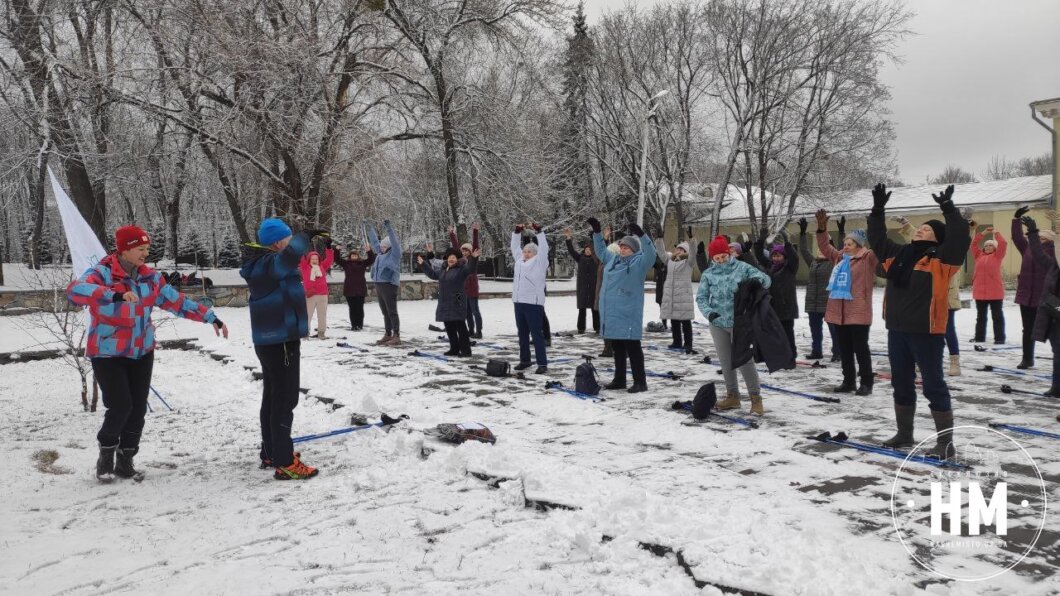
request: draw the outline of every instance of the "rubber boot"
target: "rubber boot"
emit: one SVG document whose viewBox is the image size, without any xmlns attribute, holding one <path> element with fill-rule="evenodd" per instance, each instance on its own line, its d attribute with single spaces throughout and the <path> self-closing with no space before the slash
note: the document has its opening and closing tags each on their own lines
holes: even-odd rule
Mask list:
<svg viewBox="0 0 1060 596">
<path fill-rule="evenodd" d="M 883 441 L 883 445 L 890 448 L 912 447 L 915 443 L 913 436 L 914 417 L 916 408 L 913 406 L 901 405 L 897 403 L 894 404 L 897 433 L 891 438 Z"/>
<path fill-rule="evenodd" d="M 960 359 L 960 355 L 950 355 L 950 363 L 948 372 L 948 376 L 961 376 Z"/>
<path fill-rule="evenodd" d="M 953 411 L 940 412 L 932 410 L 931 413 L 935 423 L 936 431 L 938 435 L 935 447 L 927 451 L 925 455 L 929 457 L 934 457 L 943 460 L 951 459 L 955 457 L 956 453 L 953 443 Z"/>
<path fill-rule="evenodd" d="M 105 482 L 109 482 L 114 479 L 115 467 L 115 454 L 117 449 L 117 445 L 107 447 L 100 444 L 100 451 L 97 463 L 96 475 L 99 480 Z"/>
<path fill-rule="evenodd" d="M 114 469 L 114 474 L 122 478 L 132 478 L 139 473 L 134 467 L 133 462 L 133 457 L 138 453 L 138 448 L 132 448 L 120 449 L 117 450 L 117 457 Z"/>
<path fill-rule="evenodd" d="M 752 415 L 763 416 L 765 412 L 761 395 L 757 394 L 750 394 L 749 397 L 751 402 L 751 406 L 750 411 Z"/>
<path fill-rule="evenodd" d="M 726 410 L 737 409 L 741 407 L 741 398 L 739 392 L 735 391 L 736 392 L 728 392 L 726 398 L 715 405 L 716 409 L 721 410 Z"/>
</svg>

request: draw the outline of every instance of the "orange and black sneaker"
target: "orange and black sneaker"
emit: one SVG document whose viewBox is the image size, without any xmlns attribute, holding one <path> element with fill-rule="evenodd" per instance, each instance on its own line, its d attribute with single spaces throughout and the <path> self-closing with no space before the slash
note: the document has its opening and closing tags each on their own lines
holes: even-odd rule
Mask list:
<svg viewBox="0 0 1060 596">
<path fill-rule="evenodd" d="M 303 464 L 296 453 L 292 464 L 286 467 L 282 467 L 276 468 L 274 475 L 274 479 L 279 480 L 306 480 L 318 474 L 318 469 Z"/>
<path fill-rule="evenodd" d="M 265 469 L 272 468 L 274 467 L 271 459 L 267 458 L 262 458 L 260 463 L 259 468 L 264 470 Z M 301 456 L 300 452 L 294 452 L 294 459 L 297 460 Z"/>
</svg>

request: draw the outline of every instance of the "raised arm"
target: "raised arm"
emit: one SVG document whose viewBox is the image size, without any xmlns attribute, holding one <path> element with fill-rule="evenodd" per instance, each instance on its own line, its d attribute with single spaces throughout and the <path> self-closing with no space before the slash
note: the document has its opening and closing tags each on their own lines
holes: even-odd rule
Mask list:
<svg viewBox="0 0 1060 596">
<path fill-rule="evenodd" d="M 641 249 L 644 254 L 641 263 L 642 275 L 646 275 L 648 271 L 656 261 L 658 254 L 655 244 L 647 234 L 642 233 L 639 238 L 641 245 Z"/>
<path fill-rule="evenodd" d="M 785 254 L 785 269 L 791 273 L 796 274 L 799 268 L 799 260 L 794 245 L 789 242 L 785 242 L 784 248 Z"/>
<path fill-rule="evenodd" d="M 378 235 L 374 227 L 370 225 L 366 219 L 364 222 L 364 229 L 370 246 L 375 253 L 381 253 Z"/>
<path fill-rule="evenodd" d="M 576 262 L 580 262 L 581 256 L 582 256 L 578 250 L 576 250 L 573 244 L 573 240 L 571 238 L 567 238 L 565 243 L 569 254 L 572 259 Z"/>
<path fill-rule="evenodd" d="M 521 226 L 517 226 L 516 230 L 512 232 L 510 247 L 511 253 L 515 263 L 518 263 L 522 257 L 522 249 L 521 240 L 522 236 L 521 231 Z"/>
<path fill-rule="evenodd" d="M 1017 209 L 1012 220 L 1011 231 L 1012 242 L 1016 248 L 1021 254 L 1025 254 L 1029 247 L 1028 240 L 1024 233 L 1021 219 L 1030 209 L 1026 207 L 1022 207 Z"/>
<path fill-rule="evenodd" d="M 996 253 L 998 256 L 999 261 L 1003 259 L 1007 253 L 1007 246 L 1008 244 L 1004 237 L 999 233 L 995 231 L 994 238 L 997 243 Z"/>
<path fill-rule="evenodd" d="M 268 273 L 271 278 L 278 281 L 283 279 L 298 268 L 302 257 L 308 253 L 310 248 L 310 239 L 308 235 L 304 233 L 300 233 L 294 235 L 286 247 L 269 260 Z"/>
<path fill-rule="evenodd" d="M 539 250 L 538 255 L 540 258 L 535 261 L 537 267 L 543 269 L 547 269 L 549 264 L 549 244 L 545 233 L 539 231 L 536 235 L 537 242 Z"/>
<path fill-rule="evenodd" d="M 162 279 L 159 291 L 159 299 L 156 305 L 173 314 L 186 319 L 198 322 L 211 323 L 217 319 L 213 311 L 205 306 L 194 301 L 181 293 Z"/>
<path fill-rule="evenodd" d="M 421 256 L 420 261 L 421 259 L 420 267 L 424 274 L 429 278 L 433 280 L 439 280 L 439 273 L 434 267 L 430 260 L 424 259 L 423 260 Z"/>
<path fill-rule="evenodd" d="M 711 262 L 707 255 L 706 248 L 703 242 L 699 242 L 696 247 L 696 251 L 695 255 L 696 263 L 700 271 L 703 272 L 709 268 Z"/>
<path fill-rule="evenodd" d="M 330 248 L 325 248 L 325 254 L 321 262 L 321 270 L 326 271 L 331 268 L 335 261 L 335 249 L 328 247 Z"/>
<path fill-rule="evenodd" d="M 983 238 L 983 233 L 979 232 L 972 238 L 971 245 L 971 249 L 973 253 L 973 257 L 976 261 L 984 255 L 984 254 L 980 246 L 980 244 Z"/>
<path fill-rule="evenodd" d="M 391 244 L 391 251 L 395 256 L 395 260 L 400 263 L 402 253 L 400 241 L 395 230 L 393 228 L 389 220 L 384 220 L 384 226 Z"/>
<path fill-rule="evenodd" d="M 615 257 L 607 248 L 606 244 L 604 243 L 603 236 L 600 232 L 594 232 L 593 236 L 594 252 L 602 263 L 606 265 Z"/>
<path fill-rule="evenodd" d="M 478 250 L 480 247 L 480 237 L 478 223 L 474 223 L 472 227 L 472 251 Z"/>
<path fill-rule="evenodd" d="M 933 194 L 933 199 L 938 203 L 945 218 L 946 228 L 945 241 L 940 244 L 937 254 L 939 258 L 943 263 L 954 266 L 962 266 L 966 260 L 971 239 L 969 222 L 959 213 L 952 200 L 953 190 L 953 185 L 949 185 L 945 190 L 937 195 Z"/>
<path fill-rule="evenodd" d="M 460 244 L 455 230 L 452 226 L 448 230 L 448 235 L 450 243 L 452 248 L 458 250 L 460 249 Z"/>
<path fill-rule="evenodd" d="M 366 253 L 365 266 L 366 268 L 371 267 L 374 263 L 376 259 L 376 252 L 370 249 Z"/>
<path fill-rule="evenodd" d="M 801 232 L 799 238 L 799 245 L 798 243 L 799 253 L 808 266 L 812 266 L 814 259 L 812 254 L 809 249 L 809 238 L 806 232 Z"/>
</svg>

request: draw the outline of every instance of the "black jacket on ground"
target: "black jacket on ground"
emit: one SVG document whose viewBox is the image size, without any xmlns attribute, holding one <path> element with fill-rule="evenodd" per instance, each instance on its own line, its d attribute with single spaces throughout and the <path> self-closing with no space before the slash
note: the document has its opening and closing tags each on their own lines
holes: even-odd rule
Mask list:
<svg viewBox="0 0 1060 596">
<path fill-rule="evenodd" d="M 442 322 L 463 321 L 467 318 L 467 296 L 465 292 L 465 281 L 467 277 L 476 271 L 478 258 L 472 256 L 465 260 L 458 261 L 458 265 L 454 267 L 445 266 L 441 271 L 435 270 L 426 259 L 420 269 L 431 279 L 437 280 L 439 284 L 439 294 L 435 320 Z"/>
<path fill-rule="evenodd" d="M 794 360 L 785 331 L 772 305 L 770 292 L 763 287 L 759 281 L 752 279 L 740 283 L 735 297 L 732 357 L 732 368 L 738 368 L 753 359 L 757 362 L 764 362 L 770 372 L 792 367 Z"/>
<path fill-rule="evenodd" d="M 582 251 L 575 248 L 572 240 L 568 239 L 565 244 L 571 257 L 578 265 L 576 286 L 577 290 L 577 309 L 595 309 L 596 305 L 599 261 L 594 254 L 590 256 L 585 256 Z"/>
</svg>

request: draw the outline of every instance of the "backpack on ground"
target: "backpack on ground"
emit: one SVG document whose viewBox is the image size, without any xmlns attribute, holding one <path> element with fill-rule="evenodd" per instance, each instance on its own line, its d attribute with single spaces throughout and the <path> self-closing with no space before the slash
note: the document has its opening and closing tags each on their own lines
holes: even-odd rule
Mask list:
<svg viewBox="0 0 1060 596">
<path fill-rule="evenodd" d="M 470 440 L 491 444 L 496 443 L 496 438 L 490 430 L 483 425 L 476 423 L 463 423 L 457 424 L 446 423 L 437 425 L 436 431 L 440 439 L 452 443 L 460 444 Z"/>
<path fill-rule="evenodd" d="M 715 383 L 711 382 L 700 387 L 692 403 L 692 414 L 695 419 L 703 419 L 708 418 L 717 401 L 717 397 Z"/>
<path fill-rule="evenodd" d="M 585 357 L 585 362 L 581 364 L 576 368 L 574 384 L 574 390 L 579 393 L 587 395 L 598 395 L 601 389 L 597 379 L 596 370 L 591 361 L 591 357 Z"/>
<path fill-rule="evenodd" d="M 661 321 L 650 321 L 646 326 L 646 331 L 651 332 L 662 332 L 666 330 Z"/>
<path fill-rule="evenodd" d="M 510 364 L 506 361 L 495 359 L 491 359 L 487 362 L 485 370 L 487 375 L 493 377 L 507 377 L 510 373 Z"/>
</svg>

